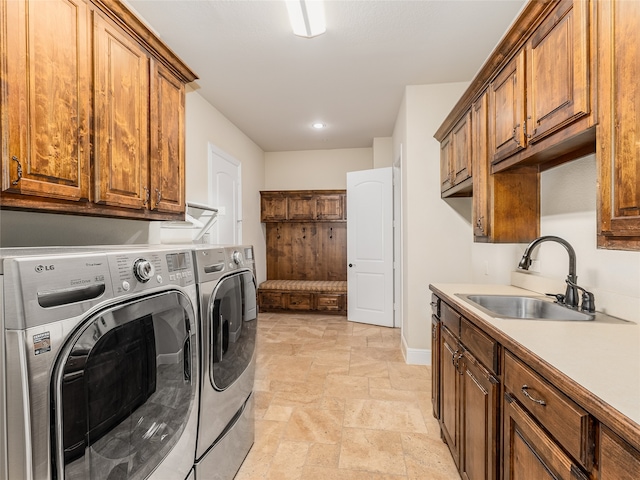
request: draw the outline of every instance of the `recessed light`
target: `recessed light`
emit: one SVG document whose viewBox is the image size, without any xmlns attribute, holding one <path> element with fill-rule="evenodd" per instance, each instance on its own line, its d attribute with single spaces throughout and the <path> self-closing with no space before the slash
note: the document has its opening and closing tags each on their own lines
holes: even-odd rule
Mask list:
<svg viewBox="0 0 640 480">
<path fill-rule="evenodd" d="M 312 127 L 315 129 L 322 129 L 326 127 L 326 124 L 325 124 L 321 122 L 316 122 L 312 124 Z"/>
</svg>

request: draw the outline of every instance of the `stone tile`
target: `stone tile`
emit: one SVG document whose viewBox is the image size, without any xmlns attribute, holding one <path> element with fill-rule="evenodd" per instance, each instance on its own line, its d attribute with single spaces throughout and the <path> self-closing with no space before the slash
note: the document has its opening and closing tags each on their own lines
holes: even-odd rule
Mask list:
<svg viewBox="0 0 640 480">
<path fill-rule="evenodd" d="M 351 427 L 372 429 L 389 431 L 394 432 L 405 432 L 428 433 L 423 418 L 422 413 L 415 402 L 409 402 L 389 401 L 369 399 L 348 399 L 345 407 L 344 424 L 345 427 Z"/>
<path fill-rule="evenodd" d="M 296 408 L 293 412 L 283 436 L 287 440 L 327 444 L 336 444 L 340 443 L 341 439 L 343 419 L 344 413 L 339 410 L 327 410 L 319 408 Z"/>
<path fill-rule="evenodd" d="M 269 421 L 261 420 L 256 420 L 255 427 L 255 440 L 251 451 L 256 455 L 269 454 L 274 454 L 286 427 L 286 422 Z"/>
<path fill-rule="evenodd" d="M 378 360 L 372 360 L 372 359 L 354 354 L 352 354 L 349 366 L 349 375 L 354 376 L 389 378 L 389 373 L 387 367 L 387 362 Z"/>
<path fill-rule="evenodd" d="M 301 480 L 372 480 L 372 473 L 361 471 L 319 466 L 307 465 L 303 469 Z M 404 479 L 406 477 L 399 477 Z"/>
<path fill-rule="evenodd" d="M 288 422 L 293 412 L 294 407 L 277 405 L 270 405 L 262 417 L 263 420 L 270 420 L 282 422 Z"/>
<path fill-rule="evenodd" d="M 458 479 L 460 478 L 451 457 L 450 453 L 446 444 L 440 440 L 432 437 L 420 434 L 402 434 L 401 438 L 409 479 L 420 479 L 431 478 L 439 480 Z"/>
<path fill-rule="evenodd" d="M 402 390 L 426 391 L 431 392 L 431 381 L 430 372 L 425 366 L 413 365 L 408 365 L 405 363 L 393 362 L 389 362 L 389 377 L 393 388 Z"/>
<path fill-rule="evenodd" d="M 328 375 L 325 382 L 324 387 L 325 387 L 324 394 L 330 396 L 341 398 L 369 398 L 368 387 L 368 378 L 345 375 Z"/>
<path fill-rule="evenodd" d="M 309 448 L 309 443 L 299 442 L 282 441 L 278 447 L 265 478 L 268 480 L 297 480 L 301 478 L 303 468 Z"/>
<path fill-rule="evenodd" d="M 372 359 L 390 362 L 405 362 L 401 351 L 399 348 L 386 348 L 364 347 L 355 347 L 357 348 L 352 348 L 351 353 Z"/>
<path fill-rule="evenodd" d="M 369 378 L 369 386 L 370 390 L 373 389 L 391 389 L 391 384 L 389 378 Z"/>
<path fill-rule="evenodd" d="M 337 468 L 340 454 L 340 444 L 331 444 L 315 443 L 310 446 L 306 461 L 306 465 L 325 467 Z"/>
<path fill-rule="evenodd" d="M 398 475 L 406 475 L 406 470 L 400 433 L 381 430 L 370 430 L 350 428 L 344 428 L 339 463 L 339 468 L 343 469 L 362 470 L 370 472 Z"/>
</svg>

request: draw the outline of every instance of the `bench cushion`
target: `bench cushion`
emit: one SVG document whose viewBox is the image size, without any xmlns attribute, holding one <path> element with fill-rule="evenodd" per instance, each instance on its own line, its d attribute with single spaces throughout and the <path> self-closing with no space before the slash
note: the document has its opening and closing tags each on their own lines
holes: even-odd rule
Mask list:
<svg viewBox="0 0 640 480">
<path fill-rule="evenodd" d="M 324 292 L 347 293 L 347 281 L 326 281 L 304 280 L 268 280 L 261 283 L 259 288 L 265 290 L 303 291 L 308 292 Z"/>
</svg>

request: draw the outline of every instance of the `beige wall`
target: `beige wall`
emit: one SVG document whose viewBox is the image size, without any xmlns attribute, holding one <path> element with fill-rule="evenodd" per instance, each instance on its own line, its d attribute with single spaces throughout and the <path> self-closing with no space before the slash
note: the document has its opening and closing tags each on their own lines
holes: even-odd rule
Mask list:
<svg viewBox="0 0 640 480">
<path fill-rule="evenodd" d="M 380 168 L 391 167 L 394 161 L 393 150 L 393 137 L 378 137 L 373 139 L 373 168 Z"/>
<path fill-rule="evenodd" d="M 259 191 L 264 189 L 265 167 L 264 153 L 256 144 L 194 90 L 188 87 L 186 97 L 186 168 L 187 200 L 196 202 L 207 203 L 209 198 L 208 185 L 208 148 L 211 143 L 241 163 L 242 189 L 243 243 L 254 245 L 256 261 L 258 282 L 266 279 L 266 244 L 264 232 L 260 220 L 260 202 Z"/>
<path fill-rule="evenodd" d="M 402 334 L 406 347 L 417 354 L 416 361 L 425 360 L 430 349 L 430 313 L 428 284 L 436 282 L 448 282 L 467 281 L 471 276 L 470 242 L 467 233 L 471 211 L 470 202 L 466 199 L 445 202 L 440 199 L 439 143 L 431 136 L 438 128 L 466 87 L 466 83 L 407 87 L 393 135 L 393 150 L 396 158 L 402 148 L 402 226 L 403 246 L 402 275 L 403 291 L 402 305 L 403 319 Z"/>
<path fill-rule="evenodd" d="M 299 151 L 271 152 L 265 152 L 265 190 L 324 189 L 346 189 L 346 172 L 364 170 L 373 168 L 373 148 L 351 148 L 345 149 Z"/>
</svg>

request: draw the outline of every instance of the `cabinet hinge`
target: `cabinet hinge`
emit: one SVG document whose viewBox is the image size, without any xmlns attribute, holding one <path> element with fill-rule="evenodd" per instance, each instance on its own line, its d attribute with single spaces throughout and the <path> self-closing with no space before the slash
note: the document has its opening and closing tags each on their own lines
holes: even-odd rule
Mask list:
<svg viewBox="0 0 640 480">
<path fill-rule="evenodd" d="M 504 400 L 510 404 L 513 402 L 514 402 L 515 398 L 510 395 L 509 393 L 505 392 L 504 396 Z"/>
<path fill-rule="evenodd" d="M 493 375 L 489 375 L 488 378 L 490 382 L 491 383 L 495 385 L 499 384 L 499 380 L 494 377 Z"/>
<path fill-rule="evenodd" d="M 571 464 L 571 469 L 570 467 L 572 479 L 573 478 L 577 480 L 588 480 L 588 478 L 575 464 Z"/>
</svg>

